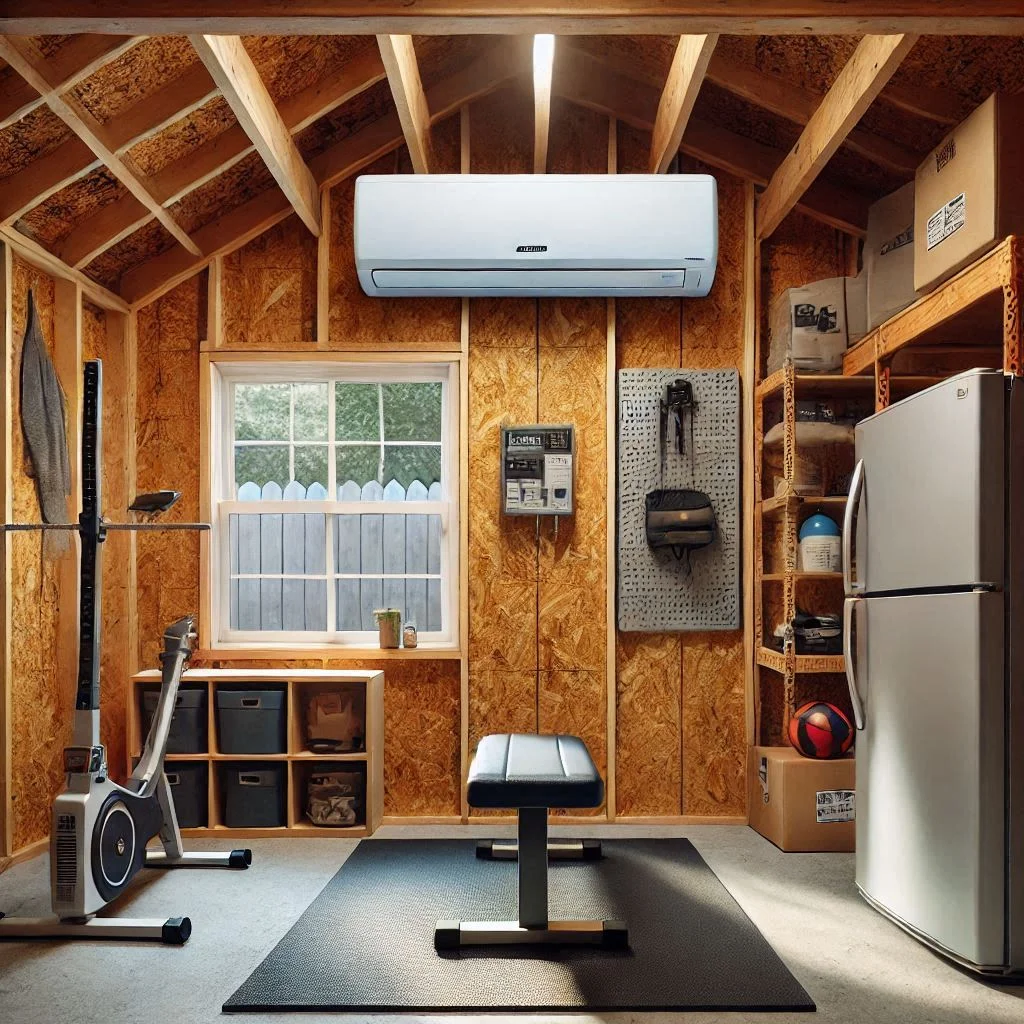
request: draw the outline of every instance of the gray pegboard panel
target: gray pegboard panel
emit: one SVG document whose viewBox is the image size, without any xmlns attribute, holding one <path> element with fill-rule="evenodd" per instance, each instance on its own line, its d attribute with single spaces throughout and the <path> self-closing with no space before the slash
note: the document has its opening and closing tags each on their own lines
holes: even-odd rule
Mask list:
<svg viewBox="0 0 1024 1024">
<path fill-rule="evenodd" d="M 618 510 L 617 525 L 618 629 L 629 632 L 660 632 L 730 630 L 740 627 L 740 377 L 735 370 L 690 371 L 677 369 L 621 370 L 618 374 Z M 690 488 L 705 492 L 711 499 L 717 519 L 717 537 L 711 546 L 691 552 L 690 570 L 668 550 L 654 551 L 647 545 L 645 531 L 645 496 L 651 491 L 663 488 Z M 660 401 L 667 383 L 681 378 L 692 383 L 695 402 L 692 439 L 687 426 L 686 453 L 680 456 L 668 430 L 659 468 Z M 689 445 L 694 444 L 692 469 Z"/>
</svg>

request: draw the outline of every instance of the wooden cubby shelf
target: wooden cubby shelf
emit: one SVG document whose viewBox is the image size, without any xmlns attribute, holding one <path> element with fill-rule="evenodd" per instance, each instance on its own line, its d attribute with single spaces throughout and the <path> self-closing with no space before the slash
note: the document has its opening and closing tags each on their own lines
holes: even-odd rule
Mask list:
<svg viewBox="0 0 1024 1024">
<path fill-rule="evenodd" d="M 371 835 L 379 826 L 383 811 L 383 672 L 368 670 L 273 669 L 248 669 L 241 667 L 228 669 L 188 669 L 182 677 L 182 687 L 206 686 L 207 751 L 200 753 L 183 754 L 167 753 L 166 763 L 169 768 L 176 764 L 207 763 L 207 827 L 182 829 L 183 836 L 221 836 L 230 838 L 251 839 L 285 835 L 357 838 Z M 247 685 L 257 689 L 283 687 L 285 695 L 286 752 L 277 753 L 227 754 L 218 749 L 216 694 L 219 688 L 237 689 Z M 229 828 L 223 822 L 221 785 L 218 773 L 222 766 L 241 763 L 285 766 L 285 823 L 275 827 Z M 339 753 L 314 753 L 305 746 L 305 697 L 314 693 L 354 689 L 363 693 L 357 698 L 364 708 L 365 750 Z M 364 767 L 365 787 L 362 803 L 363 822 L 352 826 L 316 826 L 305 817 L 304 785 L 311 772 L 336 767 L 343 769 Z M 128 692 L 128 771 L 140 752 L 142 740 L 142 689 L 160 685 L 160 671 L 150 669 L 133 676 Z"/>
</svg>

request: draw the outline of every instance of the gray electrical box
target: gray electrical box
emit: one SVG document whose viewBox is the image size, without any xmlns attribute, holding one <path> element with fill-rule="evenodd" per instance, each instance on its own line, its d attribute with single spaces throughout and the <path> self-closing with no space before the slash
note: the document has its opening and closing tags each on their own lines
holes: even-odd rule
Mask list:
<svg viewBox="0 0 1024 1024">
<path fill-rule="evenodd" d="M 574 511 L 574 467 L 575 439 L 573 425 L 528 425 L 502 428 L 501 456 L 502 460 L 502 508 L 506 515 L 571 515 Z"/>
</svg>

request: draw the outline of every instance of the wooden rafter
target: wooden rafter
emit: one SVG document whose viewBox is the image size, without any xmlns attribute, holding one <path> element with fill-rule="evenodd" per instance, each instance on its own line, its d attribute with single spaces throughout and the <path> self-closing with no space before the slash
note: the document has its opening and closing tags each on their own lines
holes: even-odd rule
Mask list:
<svg viewBox="0 0 1024 1024">
<path fill-rule="evenodd" d="M 103 125 L 85 111 L 72 106 L 60 91 L 65 80 L 51 76 L 49 67 L 39 65 L 26 41 L 0 36 L 0 56 L 43 97 L 48 107 L 85 143 L 95 156 L 132 194 L 140 202 L 147 206 L 169 232 L 187 249 L 197 255 L 199 251 L 192 240 L 150 194 L 142 178 L 126 165 L 109 144 L 109 134 Z"/>
<path fill-rule="evenodd" d="M 554 92 L 566 99 L 646 131 L 653 128 L 659 101 L 658 91 L 649 82 L 628 76 L 598 57 L 579 50 L 566 48 L 560 57 L 554 81 Z M 783 160 L 783 152 L 734 133 L 717 125 L 691 117 L 680 150 L 708 164 L 760 185 L 766 184 Z M 867 197 L 820 180 L 802 198 L 799 208 L 810 216 L 848 233 L 864 236 L 869 202 Z"/>
<path fill-rule="evenodd" d="M 571 0 L 542 4 L 487 0 L 334 0 L 249 0 L 243 5 L 234 0 L 180 0 L 171 6 L 162 0 L 49 0 L 41 14 L 39 0 L 5 0 L 0 31 L 25 35 L 106 31 L 113 22 L 126 31 L 181 35 L 198 33 L 276 35 L 408 33 L 442 35 L 465 34 L 658 34 L 673 35 L 714 33 L 751 35 L 812 33 L 816 34 L 913 33 L 955 35 L 1024 35 L 1024 19 L 1015 5 L 1003 0 L 847 0 L 839 5 L 835 0 L 678 0 L 591 0 L 584 4 Z"/>
<path fill-rule="evenodd" d="M 106 144 L 119 155 L 174 121 L 186 115 L 219 92 L 203 66 L 197 63 L 189 71 L 119 113 L 116 119 L 103 126 Z M 3 187 L 0 191 L 0 224 L 9 224 L 68 184 L 101 166 L 95 153 L 76 135 L 45 155 L 36 159 L 20 171 L 3 179 Z M 20 77 L 16 81 L 33 94 L 39 105 L 44 102 L 39 93 Z M 123 201 L 125 208 L 136 209 L 140 202 L 129 194 Z M 151 193 L 155 191 L 150 178 L 147 183 Z M 116 201 L 110 207 L 118 207 L 120 202 Z"/>
<path fill-rule="evenodd" d="M 550 128 L 551 88 L 553 69 L 555 37 L 549 34 L 534 36 L 533 63 L 534 127 L 533 173 L 546 173 Z"/>
<path fill-rule="evenodd" d="M 707 80 L 754 105 L 800 125 L 806 124 L 822 101 L 823 95 L 804 88 L 783 78 L 730 60 L 720 55 L 714 55 L 707 70 Z M 920 162 L 922 155 L 885 137 L 861 128 L 853 128 L 844 140 L 848 148 L 876 164 L 899 174 L 912 175 Z"/>
<path fill-rule="evenodd" d="M 653 131 L 649 167 L 650 173 L 664 173 L 678 150 L 718 38 L 716 34 L 686 35 L 679 39 L 659 103 Z"/>
<path fill-rule="evenodd" d="M 373 47 L 332 71 L 328 75 L 281 102 L 278 109 L 288 129 L 293 135 L 384 78 L 384 68 L 377 49 Z M 251 141 L 240 125 L 234 125 L 189 154 L 170 163 L 148 179 L 151 190 L 165 208 L 222 173 L 255 150 Z M 61 258 L 77 267 L 84 266 L 101 253 L 141 226 L 138 205 L 132 196 L 125 196 L 78 224 L 59 244 Z M 165 90 L 177 86 L 176 95 L 194 108 L 210 97 L 207 93 L 201 96 L 203 80 L 219 94 L 202 63 L 195 66 L 201 74 L 201 81 L 185 75 L 152 96 L 150 106 L 153 116 L 163 116 L 159 98 Z M 140 119 L 138 127 L 140 134 L 130 145 L 154 131 Z M 132 120 L 130 110 L 126 119 Z"/>
<path fill-rule="evenodd" d="M 197 237 L 208 256 L 201 258 L 190 258 L 179 250 L 172 249 L 129 271 L 122 279 L 120 290 L 124 298 L 135 307 L 147 303 L 199 270 L 215 255 L 230 252 L 289 215 L 291 209 L 285 197 L 277 189 L 271 189 L 196 232 Z M 494 91 L 509 81 L 526 74 L 528 55 L 525 38 L 517 38 L 497 44 L 461 71 L 427 90 L 427 99 L 434 123 L 456 113 L 461 106 Z M 393 112 L 344 139 L 311 161 L 311 168 L 322 188 L 327 188 L 401 146 L 405 140 L 397 114 Z"/>
<path fill-rule="evenodd" d="M 69 90 L 103 66 L 115 60 L 128 50 L 143 41 L 144 36 L 132 37 L 100 35 L 84 35 L 73 38 L 63 46 L 54 57 L 46 59 L 29 40 L 16 40 L 24 57 L 47 82 L 52 84 L 52 91 L 60 93 Z M 10 82 L 0 97 L 0 130 L 14 123 L 34 110 L 46 104 L 46 95 L 35 88 L 21 76 Z"/>
<path fill-rule="evenodd" d="M 430 113 L 421 80 L 411 35 L 379 35 L 377 39 L 382 59 L 413 167 L 416 173 L 430 173 L 434 162 L 434 158 L 430 130 Z"/>
<path fill-rule="evenodd" d="M 314 235 L 320 234 L 320 212 L 317 186 L 273 100 L 239 36 L 192 36 L 191 42 L 250 140 L 298 215 Z"/>
<path fill-rule="evenodd" d="M 758 202 L 757 219 L 757 236 L 767 238 L 794 207 L 885 85 L 917 40 L 911 35 L 889 36 L 869 36 L 862 39 L 809 121 L 797 142 L 773 176 Z"/>
</svg>

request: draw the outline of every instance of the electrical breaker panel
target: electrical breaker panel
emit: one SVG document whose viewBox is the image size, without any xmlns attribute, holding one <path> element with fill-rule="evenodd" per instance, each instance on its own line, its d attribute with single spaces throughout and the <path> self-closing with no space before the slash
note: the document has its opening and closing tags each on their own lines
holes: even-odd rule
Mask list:
<svg viewBox="0 0 1024 1024">
<path fill-rule="evenodd" d="M 574 510 L 574 463 L 575 439 L 573 425 L 529 425 L 502 428 L 502 505 L 504 513 L 510 515 L 571 515 Z"/>
</svg>

